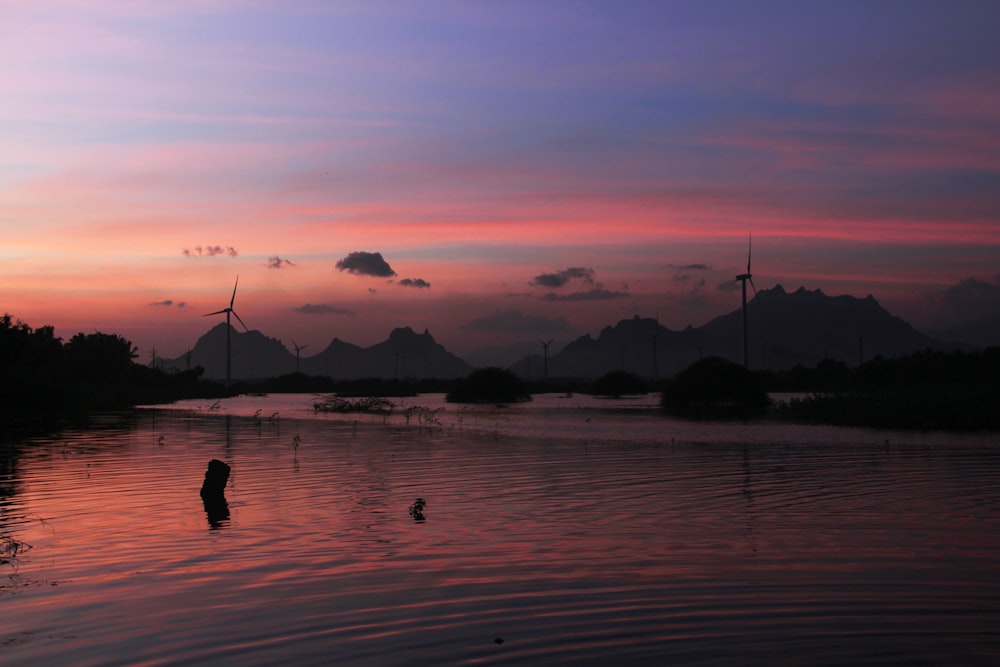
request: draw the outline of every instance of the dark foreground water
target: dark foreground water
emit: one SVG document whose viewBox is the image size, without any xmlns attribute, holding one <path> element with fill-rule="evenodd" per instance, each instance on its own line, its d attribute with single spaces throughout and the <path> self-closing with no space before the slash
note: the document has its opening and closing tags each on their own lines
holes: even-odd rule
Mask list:
<svg viewBox="0 0 1000 667">
<path fill-rule="evenodd" d="M 767 664 L 1000 664 L 1000 445 L 994 435 L 906 434 L 855 429 L 677 422 L 640 408 L 645 405 L 550 397 L 516 409 L 414 411 L 385 418 L 313 415 L 309 395 L 241 399 L 105 418 L 84 429 L 8 447 L 0 459 L 0 578 L 0 664 L 111 665 Z M 198 493 L 209 459 L 220 458 L 233 467 L 227 493 L 229 515 L 208 515 Z M 418 496 L 426 501 L 425 521 L 412 518 L 407 509 Z M 409 399 L 410 406 L 442 408 L 440 397 Z"/>
</svg>

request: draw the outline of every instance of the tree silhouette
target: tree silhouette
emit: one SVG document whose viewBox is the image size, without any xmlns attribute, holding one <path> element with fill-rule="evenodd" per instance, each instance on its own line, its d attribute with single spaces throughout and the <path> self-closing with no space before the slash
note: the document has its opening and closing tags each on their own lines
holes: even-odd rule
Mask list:
<svg viewBox="0 0 1000 667">
<path fill-rule="evenodd" d="M 71 377 L 81 379 L 106 380 L 120 380 L 128 377 L 139 352 L 130 341 L 118 335 L 97 332 L 93 334 L 78 333 L 66 344 L 67 362 Z"/>
<path fill-rule="evenodd" d="M 61 340 L 55 337 L 53 327 L 45 326 L 34 330 L 29 326 L 19 320 L 14 320 L 10 314 L 0 315 L 0 366 L 10 371 L 14 369 L 27 367 L 35 369 L 41 366 L 52 366 L 57 364 L 61 358 L 62 352 Z"/>
</svg>

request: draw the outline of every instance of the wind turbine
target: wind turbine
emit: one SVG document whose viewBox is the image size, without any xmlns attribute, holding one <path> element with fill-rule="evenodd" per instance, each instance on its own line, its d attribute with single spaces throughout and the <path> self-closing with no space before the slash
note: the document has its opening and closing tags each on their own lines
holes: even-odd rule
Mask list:
<svg viewBox="0 0 1000 667">
<path fill-rule="evenodd" d="M 656 326 L 653 333 L 652 340 L 652 363 L 653 377 L 654 381 L 658 381 L 658 364 L 657 341 L 659 325 L 659 316 L 657 310 L 655 321 Z"/>
<path fill-rule="evenodd" d="M 540 339 L 540 343 L 542 344 L 543 348 L 543 378 L 548 379 L 548 356 L 549 346 L 554 342 L 554 338 L 547 341 Z"/>
<path fill-rule="evenodd" d="M 245 324 L 233 308 L 238 281 L 238 276 L 237 276 L 229 307 L 204 315 L 204 317 L 226 313 L 226 317 L 226 380 L 226 386 L 229 387 L 231 380 L 231 334 L 232 328 L 230 325 L 230 315 L 234 315 L 247 332 L 249 331 Z"/>
<path fill-rule="evenodd" d="M 742 282 L 742 355 L 744 367 L 748 367 L 748 346 L 747 323 L 747 292 L 746 287 L 748 280 L 756 296 L 757 292 L 752 280 L 751 265 L 752 236 L 748 236 L 748 260 L 746 273 L 737 276 L 734 280 Z"/>
<path fill-rule="evenodd" d="M 296 373 L 300 372 L 299 371 L 299 354 L 301 350 L 309 346 L 307 345 L 299 346 L 292 338 L 293 345 L 296 355 Z"/>
</svg>

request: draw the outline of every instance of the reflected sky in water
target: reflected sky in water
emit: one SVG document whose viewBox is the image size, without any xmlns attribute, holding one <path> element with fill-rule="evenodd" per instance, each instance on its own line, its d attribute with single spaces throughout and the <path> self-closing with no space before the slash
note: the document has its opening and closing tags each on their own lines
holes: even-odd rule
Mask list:
<svg viewBox="0 0 1000 667">
<path fill-rule="evenodd" d="M 676 422 L 642 409 L 642 402 L 569 405 L 557 396 L 516 408 L 445 409 L 426 425 L 412 419 L 313 414 L 310 396 L 289 395 L 142 411 L 6 449 L 0 498 L 0 534 L 32 546 L 0 571 L 0 655 L 12 664 L 581 664 L 904 663 L 994 664 L 1000 655 L 1000 564 L 1000 454 L 989 436 Z M 230 517 L 209 521 L 199 490 L 212 457 L 232 466 L 225 494 Z M 416 497 L 426 500 L 423 522 L 408 513 Z M 434 396 L 406 400 L 435 410 L 443 406 Z"/>
</svg>

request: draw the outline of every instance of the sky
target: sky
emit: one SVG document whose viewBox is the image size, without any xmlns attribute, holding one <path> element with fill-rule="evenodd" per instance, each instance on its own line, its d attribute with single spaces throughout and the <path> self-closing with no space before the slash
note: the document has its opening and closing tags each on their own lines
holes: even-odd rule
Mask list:
<svg viewBox="0 0 1000 667">
<path fill-rule="evenodd" d="M 395 326 L 427 331 L 456 354 L 540 337 L 565 342 L 639 314 L 677 330 L 737 309 L 751 234 L 753 285 L 867 296 L 921 328 L 944 327 L 1000 303 L 1000 2 L 895 0 L 780 2 L 746 1 L 320 1 L 0 0 L 0 309 L 34 327 L 52 325 L 60 337 L 97 331 L 124 335 L 147 355 L 179 356 L 223 316 L 204 316 L 228 306 L 237 279 L 235 310 L 249 328 L 318 353 L 335 337 L 364 347 L 385 340 Z"/>
</svg>

